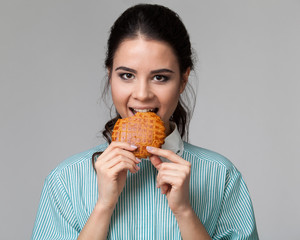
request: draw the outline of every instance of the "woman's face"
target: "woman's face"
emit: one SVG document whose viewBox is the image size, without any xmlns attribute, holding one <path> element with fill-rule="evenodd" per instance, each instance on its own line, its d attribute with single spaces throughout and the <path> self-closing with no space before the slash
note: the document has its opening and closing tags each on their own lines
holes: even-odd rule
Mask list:
<svg viewBox="0 0 300 240">
<path fill-rule="evenodd" d="M 181 76 L 177 59 L 173 52 L 172 48 L 164 42 L 155 40 L 149 40 L 139 37 L 140 38 L 126 40 L 121 43 L 115 54 L 113 62 L 113 68 L 109 70 L 111 75 L 110 81 L 113 101 L 118 112 L 122 118 L 133 116 L 137 112 L 142 112 L 153 111 L 164 121 L 167 135 L 170 131 L 169 120 L 176 108 L 180 95 L 183 91 L 188 78 L 189 71 L 186 72 L 183 77 Z"/>
</svg>

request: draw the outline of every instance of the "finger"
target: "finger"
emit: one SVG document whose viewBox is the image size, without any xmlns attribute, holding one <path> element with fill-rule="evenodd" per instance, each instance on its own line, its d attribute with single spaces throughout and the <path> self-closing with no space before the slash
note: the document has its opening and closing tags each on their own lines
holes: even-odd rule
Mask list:
<svg viewBox="0 0 300 240">
<path fill-rule="evenodd" d="M 118 156 L 123 156 L 130 159 L 135 162 L 140 164 L 141 160 L 135 157 L 133 153 L 126 150 L 120 149 L 121 148 L 117 148 L 113 150 L 104 157 L 102 161 L 103 162 L 111 161 L 111 160 L 120 157 Z"/>
<path fill-rule="evenodd" d="M 159 187 L 159 188 L 165 185 L 171 186 L 171 188 L 173 188 L 177 189 L 183 186 L 184 181 L 183 180 L 183 179 L 176 177 L 178 176 L 165 175 L 163 177 L 162 175 L 158 181 L 157 179 L 157 187 Z M 164 189 L 166 188 L 164 187 L 163 187 Z"/>
<path fill-rule="evenodd" d="M 146 148 L 149 153 L 160 156 L 166 158 L 172 162 L 176 163 L 185 164 L 183 165 L 188 165 L 191 164 L 187 161 L 186 161 L 179 156 L 177 155 L 173 152 L 169 150 L 158 148 L 150 146 L 147 146 Z"/>
<path fill-rule="evenodd" d="M 157 156 L 155 155 L 153 155 L 149 157 L 150 160 L 154 167 L 155 167 L 158 171 L 162 163 L 161 159 Z"/>
<path fill-rule="evenodd" d="M 105 154 L 100 155 L 97 160 L 98 161 L 105 162 L 117 157 L 117 156 L 121 155 L 131 159 L 137 163 L 141 162 L 141 160 L 135 157 L 134 154 L 126 149 L 121 148 L 118 146 L 114 147 L 112 147 L 107 149 L 105 152 Z"/>
<path fill-rule="evenodd" d="M 172 184 L 177 183 L 184 182 L 187 176 L 184 172 L 180 171 L 168 170 L 163 170 L 165 171 L 160 171 L 157 176 L 157 186 L 160 187 L 165 184 L 174 185 Z M 170 182 L 167 181 L 171 180 L 170 181 Z M 177 181 L 174 181 L 175 180 Z"/>
<path fill-rule="evenodd" d="M 118 147 L 129 150 L 130 152 L 130 150 L 134 150 L 137 149 L 137 146 L 130 144 L 126 142 L 114 141 L 112 141 L 110 145 L 112 147 Z"/>
<path fill-rule="evenodd" d="M 189 173 L 190 171 L 190 167 L 187 165 L 180 164 L 176 163 L 168 162 L 162 162 L 159 166 L 159 171 L 171 170 L 179 172 Z"/>
<path fill-rule="evenodd" d="M 167 194 L 167 192 L 169 192 L 171 190 L 172 186 L 168 184 L 164 184 L 159 188 L 161 189 L 161 193 L 163 194 Z"/>
<path fill-rule="evenodd" d="M 132 153 L 125 150 L 116 149 L 116 150 L 112 152 L 104 157 L 101 158 L 101 160 L 99 157 L 95 163 L 96 172 L 97 171 L 103 172 L 109 168 L 110 168 L 119 162 L 123 160 L 122 159 L 130 162 L 135 165 L 141 162 L 141 160 L 135 157 Z"/>
<path fill-rule="evenodd" d="M 119 155 L 119 156 L 115 158 L 110 161 L 105 163 L 104 168 L 108 169 L 112 168 L 118 164 L 119 164 L 123 162 L 125 162 L 131 165 L 132 165 L 132 166 L 137 172 L 140 169 L 139 166 L 136 165 L 139 163 L 137 163 L 131 159 L 124 156 Z"/>
<path fill-rule="evenodd" d="M 139 169 L 139 167 L 135 165 L 134 165 L 131 163 L 124 161 L 122 161 L 118 163 L 113 166 L 109 169 L 107 170 L 110 171 L 112 175 L 117 174 L 118 174 L 123 171 L 125 170 L 129 170 L 132 173 L 136 173 Z"/>
<path fill-rule="evenodd" d="M 111 152 L 113 150 L 117 148 L 118 149 L 123 149 L 129 151 L 133 151 L 137 149 L 137 146 L 132 145 L 128 144 L 130 143 L 124 142 L 113 141 L 108 147 L 99 157 L 104 156 L 105 156 Z"/>
</svg>

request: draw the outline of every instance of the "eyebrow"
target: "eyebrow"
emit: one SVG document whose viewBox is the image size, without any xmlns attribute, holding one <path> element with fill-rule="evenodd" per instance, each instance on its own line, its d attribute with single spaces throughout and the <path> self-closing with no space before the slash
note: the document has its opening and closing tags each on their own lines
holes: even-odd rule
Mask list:
<svg viewBox="0 0 300 240">
<path fill-rule="evenodd" d="M 127 67 L 121 66 L 117 68 L 116 67 L 115 71 L 120 70 L 122 70 L 134 73 L 136 74 L 138 72 L 135 70 Z"/>
<path fill-rule="evenodd" d="M 153 70 L 149 73 L 153 74 L 164 73 L 168 72 L 166 73 L 173 73 L 175 72 L 169 69 L 164 68 L 162 69 Z M 136 75 L 137 71 L 135 70 L 127 67 L 121 66 L 119 68 L 118 66 L 115 70 L 115 71 L 122 70 L 127 71 L 133 73 L 135 73 Z"/>
<path fill-rule="evenodd" d="M 169 69 L 163 68 L 164 69 L 159 69 L 151 71 L 151 74 L 166 73 L 166 72 L 169 73 L 173 73 L 175 72 Z"/>
</svg>

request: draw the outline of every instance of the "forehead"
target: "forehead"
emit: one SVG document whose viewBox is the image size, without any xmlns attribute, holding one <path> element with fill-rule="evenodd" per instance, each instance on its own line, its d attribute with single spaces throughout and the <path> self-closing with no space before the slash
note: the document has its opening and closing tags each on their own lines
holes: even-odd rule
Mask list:
<svg viewBox="0 0 300 240">
<path fill-rule="evenodd" d="M 134 39 L 127 39 L 122 41 L 115 53 L 113 63 L 114 67 L 117 67 L 117 65 L 131 65 L 128 67 L 138 67 L 142 66 L 146 67 L 155 68 L 167 67 L 175 69 L 179 67 L 178 64 L 177 58 L 171 46 L 167 43 L 162 41 L 154 40 L 149 40 L 142 37 L 139 37 Z"/>
</svg>

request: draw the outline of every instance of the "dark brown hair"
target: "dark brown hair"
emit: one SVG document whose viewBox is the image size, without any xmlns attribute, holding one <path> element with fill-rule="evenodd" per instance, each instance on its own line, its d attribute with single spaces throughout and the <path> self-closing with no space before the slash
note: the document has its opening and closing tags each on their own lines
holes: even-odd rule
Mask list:
<svg viewBox="0 0 300 240">
<path fill-rule="evenodd" d="M 193 70 L 194 65 L 193 63 L 192 50 L 188 32 L 187 31 L 179 16 L 174 12 L 168 8 L 160 5 L 144 4 L 139 4 L 127 9 L 115 22 L 111 28 L 107 44 L 107 49 L 105 63 L 106 69 L 112 69 L 114 56 L 116 51 L 121 43 L 126 39 L 132 39 L 136 38 L 140 35 L 148 39 L 163 41 L 169 44 L 172 48 L 177 58 L 181 75 L 183 75 L 188 69 Z M 194 101 L 190 101 L 189 97 L 185 103 L 180 96 L 178 104 L 170 120 L 175 122 L 182 138 L 188 139 L 188 131 L 190 119 L 194 106 Z M 116 121 L 121 117 L 117 111 L 116 116 L 107 122 L 102 133 L 107 142 L 111 143 L 111 134 Z M 108 93 L 110 76 L 108 77 L 105 88 L 103 93 Z M 190 87 L 192 100 L 195 100 L 195 95 L 193 89 Z"/>
</svg>

